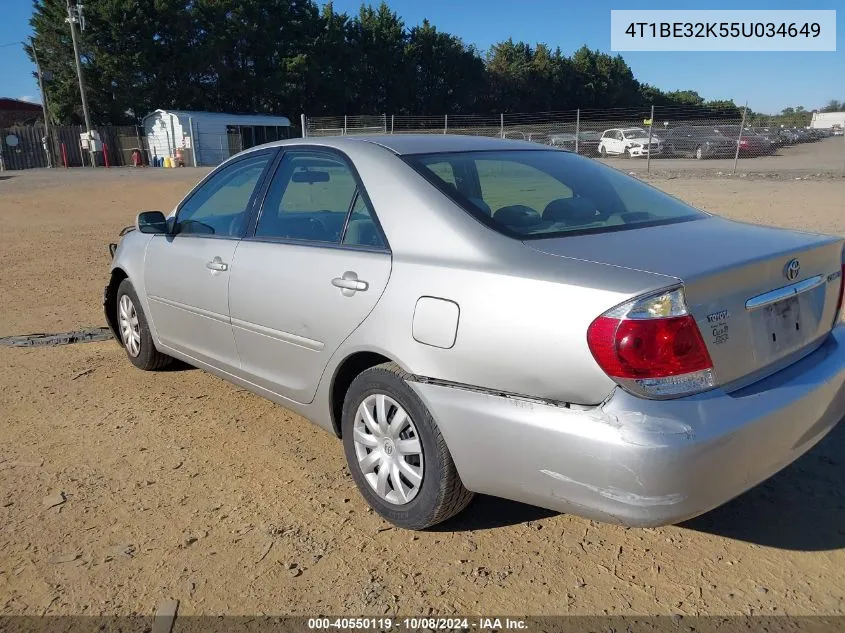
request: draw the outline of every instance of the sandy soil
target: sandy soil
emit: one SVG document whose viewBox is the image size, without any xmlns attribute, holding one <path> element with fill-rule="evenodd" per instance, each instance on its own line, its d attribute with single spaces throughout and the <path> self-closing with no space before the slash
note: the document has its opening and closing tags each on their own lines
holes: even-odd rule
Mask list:
<svg viewBox="0 0 845 633">
<path fill-rule="evenodd" d="M 340 443 L 296 415 L 198 370 L 184 368 L 156 374 L 135 371 L 114 341 L 43 349 L 0 348 L 0 614 L 150 614 L 162 598 L 180 599 L 180 614 L 587 614 L 844 614 L 845 603 L 845 428 L 840 427 L 804 458 L 768 482 L 718 510 L 682 526 L 657 529 L 624 529 L 482 496 L 459 518 L 425 534 L 394 530 L 366 508 L 346 471 Z M 200 170 L 129 170 L 14 173 L 0 184 L 0 336 L 103 325 L 99 298 L 110 264 L 106 246 L 140 209 L 171 209 Z M 696 177 L 653 179 L 660 187 L 710 211 L 745 220 L 845 235 L 845 180 L 712 179 Z"/>
</svg>

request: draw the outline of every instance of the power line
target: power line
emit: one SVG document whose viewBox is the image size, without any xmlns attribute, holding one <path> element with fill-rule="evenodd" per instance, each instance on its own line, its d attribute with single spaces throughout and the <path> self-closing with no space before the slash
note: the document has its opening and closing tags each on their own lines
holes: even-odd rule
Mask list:
<svg viewBox="0 0 845 633">
<path fill-rule="evenodd" d="M 22 44 L 25 42 L 19 41 L 15 41 L 17 42 L 12 42 L 0 45 L 0 48 L 3 48 L 16 45 Z"/>
</svg>

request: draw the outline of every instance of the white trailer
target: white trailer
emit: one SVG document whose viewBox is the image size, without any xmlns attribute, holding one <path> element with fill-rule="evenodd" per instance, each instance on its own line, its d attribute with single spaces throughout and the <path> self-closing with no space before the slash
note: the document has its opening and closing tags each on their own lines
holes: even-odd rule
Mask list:
<svg viewBox="0 0 845 633">
<path fill-rule="evenodd" d="M 291 124 L 288 118 L 279 116 L 219 113 L 195 111 L 157 109 L 143 118 L 143 125 L 149 146 L 151 159 L 169 157 L 174 158 L 178 149 L 184 157 L 186 164 L 205 165 L 216 165 L 244 149 L 265 143 L 291 137 Z"/>
<path fill-rule="evenodd" d="M 845 128 L 845 111 L 841 112 L 813 112 L 812 119 L 810 125 L 811 128 L 820 129 L 829 129 L 836 128 L 841 129 Z"/>
</svg>

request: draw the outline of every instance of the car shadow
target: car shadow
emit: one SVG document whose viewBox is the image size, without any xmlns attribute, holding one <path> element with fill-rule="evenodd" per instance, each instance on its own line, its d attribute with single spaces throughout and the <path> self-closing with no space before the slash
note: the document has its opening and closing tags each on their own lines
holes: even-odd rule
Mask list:
<svg viewBox="0 0 845 633">
<path fill-rule="evenodd" d="M 428 529 L 433 532 L 461 532 L 493 529 L 535 521 L 556 516 L 559 512 L 508 500 L 485 495 L 477 495 L 468 508 L 457 516 L 445 522 Z"/>
<path fill-rule="evenodd" d="M 195 370 L 195 367 L 186 363 L 179 359 L 174 358 L 168 365 L 157 371 L 164 372 L 177 372 Z"/>
<path fill-rule="evenodd" d="M 11 175 L 0 175 L 0 181 L 7 180 L 15 177 Z"/>
<path fill-rule="evenodd" d="M 824 551 L 845 548 L 845 423 L 841 422 L 825 439 L 794 463 L 770 479 L 721 507 L 682 524 L 684 528 L 771 547 L 801 551 Z"/>
</svg>

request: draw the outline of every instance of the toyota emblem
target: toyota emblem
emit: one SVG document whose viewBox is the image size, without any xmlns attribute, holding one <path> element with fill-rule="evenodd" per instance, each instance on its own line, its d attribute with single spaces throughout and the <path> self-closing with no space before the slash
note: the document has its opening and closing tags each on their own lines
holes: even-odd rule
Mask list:
<svg viewBox="0 0 845 633">
<path fill-rule="evenodd" d="M 791 259 L 785 266 L 784 274 L 787 280 L 791 281 L 796 279 L 799 275 L 800 271 L 800 262 L 796 259 Z"/>
</svg>

